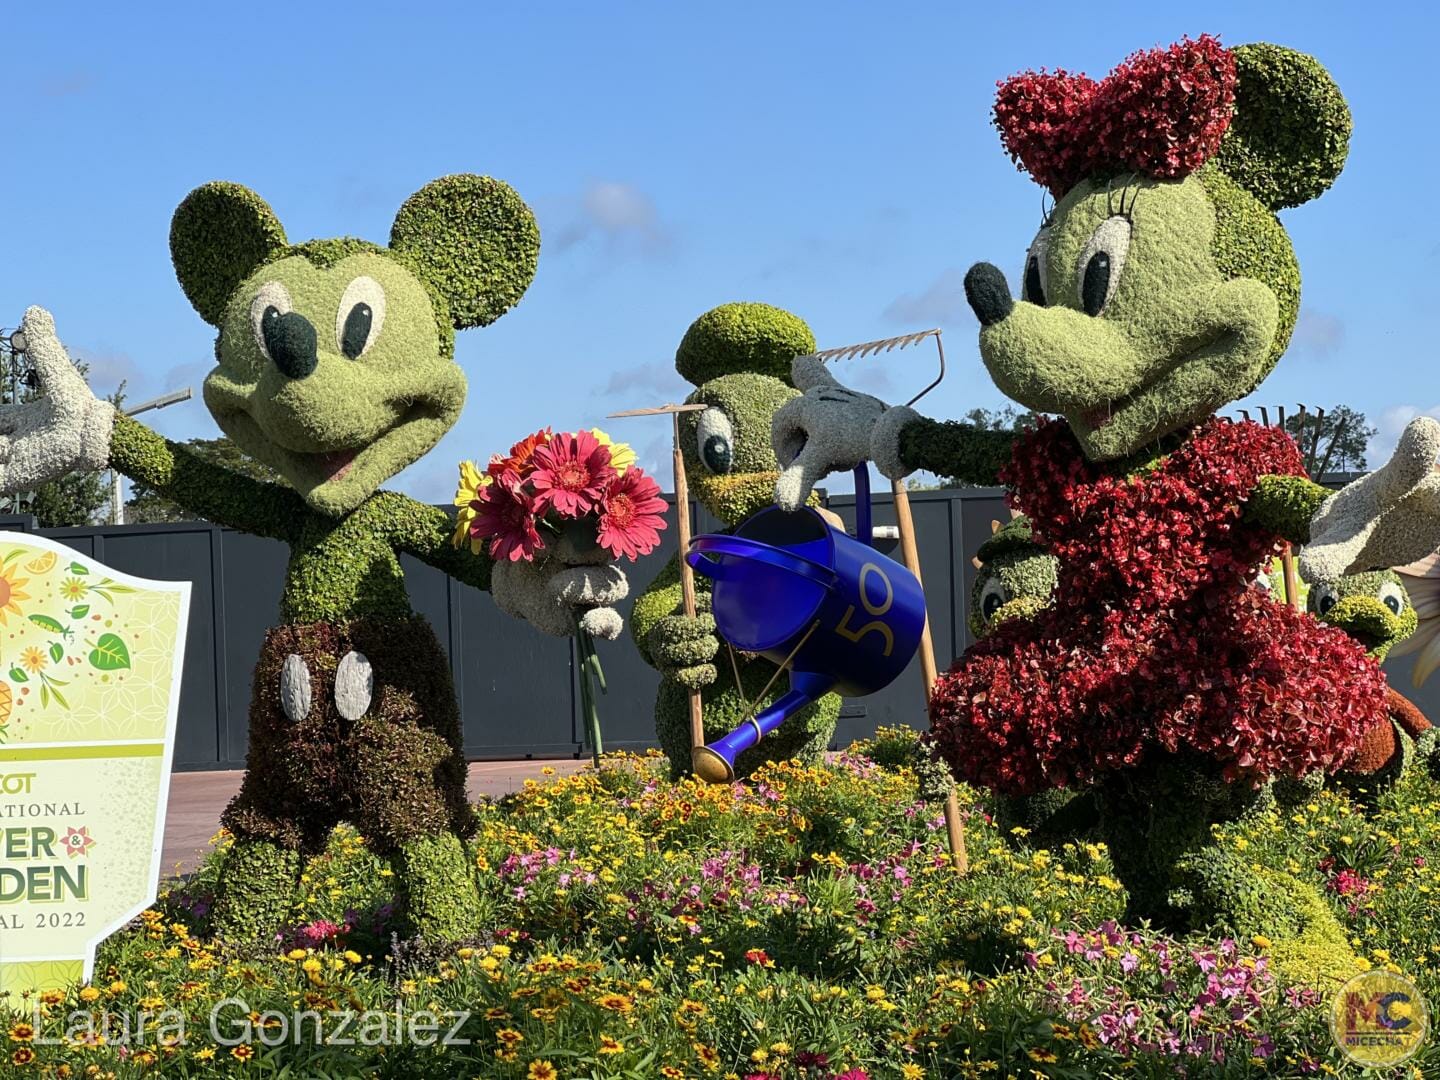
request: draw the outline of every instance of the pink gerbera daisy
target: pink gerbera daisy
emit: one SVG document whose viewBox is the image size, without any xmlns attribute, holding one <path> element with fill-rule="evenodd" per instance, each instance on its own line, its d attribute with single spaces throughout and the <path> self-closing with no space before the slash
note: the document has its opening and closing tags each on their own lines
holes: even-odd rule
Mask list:
<svg viewBox="0 0 1440 1080">
<path fill-rule="evenodd" d="M 579 518 L 591 512 L 602 500 L 608 486 L 617 475 L 610 462 L 610 451 L 587 431 L 555 435 L 548 443 L 536 448 L 533 455 L 534 469 L 528 480 L 535 493 L 534 508 L 538 515 L 552 509 L 562 517 Z"/>
<path fill-rule="evenodd" d="M 659 530 L 664 528 L 664 515 L 667 505 L 657 484 L 639 469 L 631 469 L 611 483 L 605 497 L 599 523 L 598 542 L 616 558 L 623 557 L 633 560 L 652 551 L 659 544 Z"/>
<path fill-rule="evenodd" d="M 472 537 L 490 540 L 490 556 L 497 560 L 532 561 L 536 552 L 545 548 L 536 526 L 536 512 L 531 500 L 521 491 L 518 474 L 506 471 L 493 483 L 483 488 L 471 505 L 476 513 L 470 528 Z"/>
</svg>

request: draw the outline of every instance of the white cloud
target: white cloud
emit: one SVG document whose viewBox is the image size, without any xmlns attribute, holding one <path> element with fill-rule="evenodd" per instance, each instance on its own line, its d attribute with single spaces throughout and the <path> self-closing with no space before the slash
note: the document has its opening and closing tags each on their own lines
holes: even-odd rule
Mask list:
<svg viewBox="0 0 1440 1080">
<path fill-rule="evenodd" d="M 662 254 L 672 246 L 673 238 L 660 219 L 658 211 L 651 197 L 632 184 L 613 181 L 597 181 L 591 183 L 576 201 L 569 222 L 561 227 L 551 245 L 552 250 L 564 251 L 592 240 L 598 241 L 611 250 L 632 249 L 647 255 Z"/>
<path fill-rule="evenodd" d="M 1325 312 L 1306 307 L 1301 309 L 1292 338 L 1292 343 L 1300 350 L 1318 357 L 1327 358 L 1335 354 L 1344 343 L 1346 332 L 1345 323 L 1339 318 Z"/>
<path fill-rule="evenodd" d="M 943 272 L 922 292 L 903 294 L 890 303 L 882 313 L 882 318 L 915 329 L 947 324 L 973 317 L 964 293 L 964 271 L 952 267 Z"/>
<path fill-rule="evenodd" d="M 1404 404 L 1386 408 L 1373 421 L 1377 431 L 1367 444 L 1366 458 L 1371 468 L 1376 468 L 1388 461 L 1403 430 L 1410 421 L 1421 415 L 1440 419 L 1440 403 L 1423 409 L 1416 405 Z"/>
</svg>

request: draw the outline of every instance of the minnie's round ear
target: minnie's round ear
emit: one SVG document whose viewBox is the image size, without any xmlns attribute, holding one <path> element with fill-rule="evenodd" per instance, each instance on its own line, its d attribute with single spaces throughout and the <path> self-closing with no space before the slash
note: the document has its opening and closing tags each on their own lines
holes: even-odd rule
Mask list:
<svg viewBox="0 0 1440 1080">
<path fill-rule="evenodd" d="M 391 230 L 390 249 L 405 256 L 409 264 L 446 300 L 455 329 L 489 325 L 519 301 L 535 276 L 540 240 L 538 226 L 530 209 L 505 182 L 467 173 L 438 178 L 410 196 L 398 211 Z"/>
<path fill-rule="evenodd" d="M 194 308 L 207 323 L 218 327 L 231 294 L 254 270 L 279 254 L 287 245 L 284 229 L 269 205 L 252 190 L 233 182 L 213 181 L 196 188 L 181 202 L 172 219 L 170 242 L 172 260 L 179 283 Z"/>
<path fill-rule="evenodd" d="M 1266 42 L 1233 48 L 1237 79 L 1234 116 L 1215 160 L 1218 166 L 1271 210 L 1299 205 L 1321 195 L 1341 172 L 1347 155 L 1352 123 L 1349 108 L 1331 76 L 1314 57 Z"/>
</svg>

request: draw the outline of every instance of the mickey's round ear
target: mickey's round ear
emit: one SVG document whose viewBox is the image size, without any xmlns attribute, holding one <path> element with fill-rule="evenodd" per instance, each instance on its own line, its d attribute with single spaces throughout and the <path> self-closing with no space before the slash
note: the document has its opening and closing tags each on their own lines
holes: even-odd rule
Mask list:
<svg viewBox="0 0 1440 1080">
<path fill-rule="evenodd" d="M 287 245 L 284 229 L 268 204 L 250 189 L 236 183 L 217 181 L 199 186 L 184 199 L 174 213 L 170 233 L 170 247 L 177 278 L 190 303 L 206 322 L 218 327 L 230 296 L 250 273 L 279 254 Z"/>
<path fill-rule="evenodd" d="M 1215 161 L 1228 175 L 1272 210 L 1299 205 L 1322 194 L 1340 174 L 1346 159 L 1352 124 L 1349 108 L 1332 78 L 1320 63 L 1311 56 L 1273 44 L 1259 43 L 1233 48 L 1237 77 L 1234 116 Z"/>
<path fill-rule="evenodd" d="M 721 305 L 699 316 L 690 326 L 677 349 L 675 364 L 680 375 L 697 386 L 721 375 L 737 373 L 767 374 L 791 384 L 791 363 L 795 356 L 815 352 L 815 339 L 808 325 L 796 315 L 768 304 L 744 302 Z"/>
<path fill-rule="evenodd" d="M 539 230 L 531 210 L 505 182 L 467 173 L 438 178 L 408 198 L 398 212 L 391 229 L 390 249 L 406 256 L 417 272 L 446 299 L 455 329 L 489 325 L 520 300 L 535 275 L 540 241 Z"/>
</svg>

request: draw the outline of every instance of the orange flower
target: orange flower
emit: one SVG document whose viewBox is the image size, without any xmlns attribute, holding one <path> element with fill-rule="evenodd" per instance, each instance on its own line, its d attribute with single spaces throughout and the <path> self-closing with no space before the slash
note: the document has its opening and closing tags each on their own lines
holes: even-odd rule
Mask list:
<svg viewBox="0 0 1440 1080">
<path fill-rule="evenodd" d="M 557 1080 L 559 1074 L 552 1063 L 547 1060 L 537 1060 L 530 1063 L 527 1073 L 527 1080 Z"/>
<path fill-rule="evenodd" d="M 28 578 L 17 577 L 18 566 L 7 566 L 0 569 L 0 625 L 8 625 L 8 613 L 19 615 L 23 614 L 19 601 L 32 599 L 25 591 L 21 587 L 28 584 Z"/>
</svg>

